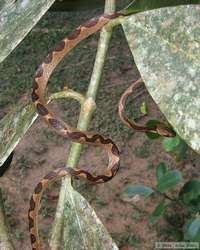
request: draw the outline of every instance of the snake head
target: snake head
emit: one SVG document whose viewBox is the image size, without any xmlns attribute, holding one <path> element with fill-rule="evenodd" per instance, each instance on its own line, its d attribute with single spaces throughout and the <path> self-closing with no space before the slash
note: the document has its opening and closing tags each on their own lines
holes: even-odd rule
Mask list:
<svg viewBox="0 0 200 250">
<path fill-rule="evenodd" d="M 163 137 L 174 137 L 176 136 L 176 132 L 172 129 L 168 127 L 161 123 L 156 125 L 156 130 L 159 135 Z"/>
</svg>

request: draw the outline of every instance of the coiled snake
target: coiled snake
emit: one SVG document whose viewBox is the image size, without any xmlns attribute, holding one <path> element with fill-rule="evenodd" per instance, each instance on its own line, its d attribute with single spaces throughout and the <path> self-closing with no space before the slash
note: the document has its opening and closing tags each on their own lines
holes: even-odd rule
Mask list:
<svg viewBox="0 0 200 250">
<path fill-rule="evenodd" d="M 50 172 L 38 183 L 30 200 L 30 206 L 28 214 L 29 223 L 29 227 L 32 249 L 37 250 L 41 249 L 38 232 L 38 223 L 37 219 L 39 210 L 42 193 L 49 183 L 68 175 L 79 177 L 94 183 L 103 183 L 113 179 L 119 168 L 119 151 L 116 145 L 110 138 L 106 138 L 97 133 L 83 131 L 70 127 L 63 121 L 56 117 L 56 115 L 51 112 L 47 106 L 44 96 L 47 83 L 54 69 L 67 53 L 77 45 L 81 41 L 99 30 L 112 19 L 122 14 L 116 13 L 111 15 L 103 15 L 94 18 L 83 24 L 76 29 L 67 37 L 62 40 L 47 56 L 36 72 L 34 78 L 32 90 L 32 101 L 39 115 L 41 115 L 44 119 L 56 132 L 72 141 L 81 143 L 82 144 L 89 144 L 101 147 L 107 151 L 109 159 L 109 163 L 104 174 L 95 176 L 84 170 L 76 168 L 61 168 Z M 122 99 L 120 106 L 121 118 L 127 125 L 137 130 L 146 131 L 136 124 L 132 127 L 130 121 L 125 118 L 122 114 L 124 103 Z"/>
<path fill-rule="evenodd" d="M 33 250 L 37 250 L 41 249 L 40 245 L 38 232 L 37 217 L 39 210 L 41 196 L 43 191 L 50 182 L 68 175 L 79 177 L 94 183 L 102 183 L 111 180 L 117 172 L 119 168 L 119 151 L 117 147 L 110 138 L 106 138 L 99 134 L 85 131 L 80 131 L 67 125 L 67 124 L 59 119 L 50 111 L 46 104 L 44 96 L 46 86 L 50 76 L 57 65 L 69 51 L 75 47 L 81 41 L 99 30 L 112 19 L 119 15 L 119 13 L 109 15 L 103 15 L 94 18 L 83 24 L 76 29 L 67 37 L 60 42 L 47 56 L 36 72 L 34 77 L 32 93 L 32 101 L 39 115 L 41 115 L 48 124 L 58 133 L 72 141 L 84 144 L 90 144 L 104 148 L 108 152 L 109 162 L 106 172 L 102 175 L 94 176 L 88 172 L 77 168 L 65 168 L 52 171 L 43 178 L 36 187 L 30 201 L 30 207 L 28 215 L 29 221 L 29 228 L 32 247 Z"/>
</svg>

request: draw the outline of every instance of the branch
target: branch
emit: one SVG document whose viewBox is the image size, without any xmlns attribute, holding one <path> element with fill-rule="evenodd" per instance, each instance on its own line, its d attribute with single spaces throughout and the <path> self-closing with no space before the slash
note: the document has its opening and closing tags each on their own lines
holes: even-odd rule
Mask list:
<svg viewBox="0 0 200 250">
<path fill-rule="evenodd" d="M 72 229 L 73 235 L 69 234 L 71 233 L 69 228 L 71 227 L 75 220 L 80 221 L 76 225 L 82 233 L 83 228 L 81 226 L 81 222 L 78 217 L 81 216 L 80 211 L 85 215 L 85 211 L 83 207 L 84 204 L 81 204 L 84 199 L 79 195 L 79 199 L 77 203 L 77 196 L 73 189 L 71 185 L 71 181 L 70 177 L 66 177 L 62 182 L 57 208 L 55 219 L 52 231 L 52 235 L 50 243 L 52 250 L 56 250 L 61 249 L 62 238 L 64 238 L 65 249 L 69 249 L 70 246 L 72 249 L 76 249 L 69 243 L 70 241 L 69 237 L 73 237 L 75 233 Z M 78 121 L 77 128 L 83 131 L 88 129 L 91 118 L 96 106 L 95 101 L 97 93 L 100 83 L 102 72 L 104 65 L 109 43 L 112 33 L 112 27 L 119 23 L 119 21 L 112 20 L 114 21 L 109 22 L 107 26 L 102 29 L 100 33 L 100 38 L 93 70 L 85 100 L 81 107 L 81 110 Z M 73 167 L 77 166 L 79 161 L 82 148 L 82 145 L 77 143 L 72 143 L 67 163 L 67 166 Z M 106 0 L 105 7 L 105 13 L 110 13 L 115 11 L 115 0 Z M 87 243 L 87 239 L 84 239 L 84 236 L 77 235 L 76 241 L 80 244 L 82 243 L 85 249 L 93 249 L 88 247 Z M 78 211 L 72 219 L 73 212 L 72 211 L 73 209 L 79 211 L 78 215 Z M 90 229 L 91 233 L 87 232 L 87 234 L 93 234 L 92 222 Z M 93 226 L 99 226 L 97 220 L 96 220 Z M 92 239 L 96 236 L 91 235 Z M 63 217 L 67 215 L 67 219 Z M 84 215 L 80 218 L 82 219 Z M 117 249 L 116 244 L 115 247 Z M 110 249 L 110 247 L 106 249 Z"/>
<path fill-rule="evenodd" d="M 63 91 L 58 92 L 51 95 L 49 99 L 50 101 L 54 99 L 69 98 L 71 98 L 77 100 L 80 104 L 82 106 L 85 100 L 85 97 L 81 94 L 72 90 L 67 87 L 65 87 Z"/>
</svg>

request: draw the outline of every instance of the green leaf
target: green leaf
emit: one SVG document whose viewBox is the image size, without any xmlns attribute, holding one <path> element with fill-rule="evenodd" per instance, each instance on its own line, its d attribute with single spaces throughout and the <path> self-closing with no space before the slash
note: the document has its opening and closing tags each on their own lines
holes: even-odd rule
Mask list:
<svg viewBox="0 0 200 250">
<path fill-rule="evenodd" d="M 159 181 L 166 173 L 168 169 L 165 163 L 164 162 L 160 162 L 157 166 L 156 171 L 157 182 L 159 182 Z"/>
<path fill-rule="evenodd" d="M 196 179 L 194 179 L 185 183 L 181 190 L 180 190 L 179 194 L 179 198 L 181 199 L 187 204 L 193 203 L 199 199 L 200 191 L 200 180 Z"/>
<path fill-rule="evenodd" d="M 144 114 L 145 116 L 148 112 L 147 111 L 147 107 L 145 102 L 143 101 L 140 106 L 140 112 Z"/>
<path fill-rule="evenodd" d="M 172 138 L 168 137 L 170 138 L 164 138 L 162 144 L 164 149 L 168 152 L 172 151 L 177 147 L 180 142 L 180 137 L 178 135 L 175 137 L 170 137 Z"/>
<path fill-rule="evenodd" d="M 180 171 L 176 170 L 170 170 L 172 171 L 167 171 L 166 174 L 165 174 L 159 179 L 156 189 L 157 187 L 157 190 L 161 192 L 165 192 L 171 189 L 177 185 L 182 179 L 182 175 Z"/>
<path fill-rule="evenodd" d="M 30 1 L 23 2 L 21 1 L 9 1 L 0 1 L 1 23 L 0 32 L 1 36 L 0 51 L 1 51 L 0 56 L 0 62 L 2 62 L 11 52 L 24 38 L 44 14 L 48 10 L 55 0 Z"/>
<path fill-rule="evenodd" d="M 147 137 L 150 139 L 156 139 L 160 138 L 160 135 L 156 133 L 146 132 Z M 148 120 L 146 123 L 146 125 L 150 127 L 154 126 L 161 123 L 159 122 L 161 121 L 155 120 Z"/>
<path fill-rule="evenodd" d="M 200 76 L 199 66 L 200 60 L 200 50 L 197 48 L 200 40 L 196 38 L 197 30 L 199 30 L 198 24 L 200 23 L 199 6 L 188 5 L 183 6 L 164 8 L 148 11 L 128 16 L 120 20 L 123 26 L 124 31 L 135 62 L 143 80 L 150 94 L 166 118 L 178 133 L 195 151 L 200 152 L 200 124 L 198 119 L 200 116 L 199 102 L 200 104 L 200 90 L 199 86 Z M 191 0 L 186 2 L 190 4 Z"/>
<path fill-rule="evenodd" d="M 131 198 L 137 194 L 145 198 L 149 197 L 154 191 L 149 187 L 141 185 L 130 185 L 124 190 L 123 195 L 128 197 Z"/>
<path fill-rule="evenodd" d="M 192 241 L 200 241 L 200 216 L 199 216 L 196 218 L 188 225 L 186 233 L 187 238 Z"/>
<path fill-rule="evenodd" d="M 149 218 L 150 222 L 151 223 L 155 223 L 160 219 L 164 212 L 166 208 L 165 203 L 165 202 L 163 199 L 156 207 L 152 213 L 151 214 Z"/>
<path fill-rule="evenodd" d="M 188 149 L 188 145 L 186 144 L 184 140 L 180 139 L 180 143 L 178 145 L 175 149 L 176 159 L 178 161 L 180 161 L 186 158 L 186 153 Z"/>
</svg>

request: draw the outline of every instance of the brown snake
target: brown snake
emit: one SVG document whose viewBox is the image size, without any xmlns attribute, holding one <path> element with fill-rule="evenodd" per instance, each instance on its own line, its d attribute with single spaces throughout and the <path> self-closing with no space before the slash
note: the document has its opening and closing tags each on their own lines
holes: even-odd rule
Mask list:
<svg viewBox="0 0 200 250">
<path fill-rule="evenodd" d="M 127 98 L 133 93 L 136 88 L 144 83 L 140 77 L 139 79 L 131 84 L 126 90 L 121 97 L 119 103 L 118 107 L 118 111 L 120 118 L 124 124 L 125 124 L 130 128 L 137 131 L 142 132 L 147 132 L 156 133 L 161 136 L 166 137 L 175 137 L 176 135 L 176 134 L 172 129 L 168 127 L 164 124 L 160 122 L 160 123 L 153 126 L 148 126 L 139 124 L 132 120 L 131 122 L 128 117 L 124 114 L 124 110 Z"/>
<path fill-rule="evenodd" d="M 32 248 L 34 250 L 40 250 L 41 248 L 39 240 L 38 227 L 37 219 L 39 210 L 41 197 L 42 193 L 49 183 L 68 175 L 79 177 L 94 183 L 103 183 L 113 179 L 119 168 L 119 151 L 117 147 L 110 138 L 106 138 L 97 133 L 83 131 L 70 127 L 66 123 L 55 116 L 48 108 L 44 96 L 47 83 L 54 69 L 67 53 L 77 45 L 81 41 L 99 30 L 112 19 L 120 15 L 122 15 L 118 13 L 110 15 L 103 15 L 94 18 L 83 24 L 76 29 L 67 37 L 62 40 L 47 56 L 36 72 L 34 78 L 32 90 L 32 101 L 39 115 L 41 115 L 48 124 L 58 133 L 74 142 L 77 142 L 83 144 L 89 144 L 101 147 L 107 151 L 109 159 L 109 164 L 104 174 L 95 176 L 84 170 L 76 168 L 63 168 L 52 171 L 43 178 L 38 184 L 35 189 L 30 201 L 30 206 L 28 214 L 30 235 Z"/>
<path fill-rule="evenodd" d="M 32 250 L 40 250 L 41 248 L 38 231 L 38 215 L 42 193 L 48 185 L 49 183 L 68 175 L 79 177 L 94 183 L 103 183 L 113 179 L 119 168 L 119 151 L 116 145 L 110 138 L 106 138 L 97 133 L 83 131 L 70 127 L 63 121 L 56 117 L 56 115 L 49 111 L 44 97 L 47 83 L 54 69 L 67 53 L 77 45 L 81 41 L 99 30 L 112 19 L 122 14 L 116 13 L 111 15 L 103 15 L 94 18 L 83 24 L 76 29 L 67 37 L 62 40 L 47 56 L 36 72 L 34 78 L 32 90 L 32 101 L 39 115 L 41 115 L 48 124 L 58 133 L 74 142 L 77 142 L 83 144 L 89 144 L 101 147 L 107 151 L 109 159 L 109 164 L 104 174 L 95 176 L 84 170 L 76 168 L 69 168 L 71 167 L 57 169 L 50 172 L 39 182 L 35 189 L 30 201 L 30 206 L 28 214 L 30 235 Z M 131 94 L 135 85 L 132 85 L 124 94 L 121 99 L 119 105 L 119 114 L 123 122 L 130 127 L 139 131 L 145 132 L 150 130 L 157 133 L 161 131 L 163 136 L 171 136 L 164 132 L 166 131 L 171 131 L 165 127 L 165 131 L 163 126 L 157 126 L 153 129 L 130 122 L 128 118 L 123 113 L 126 98 Z"/>
</svg>

